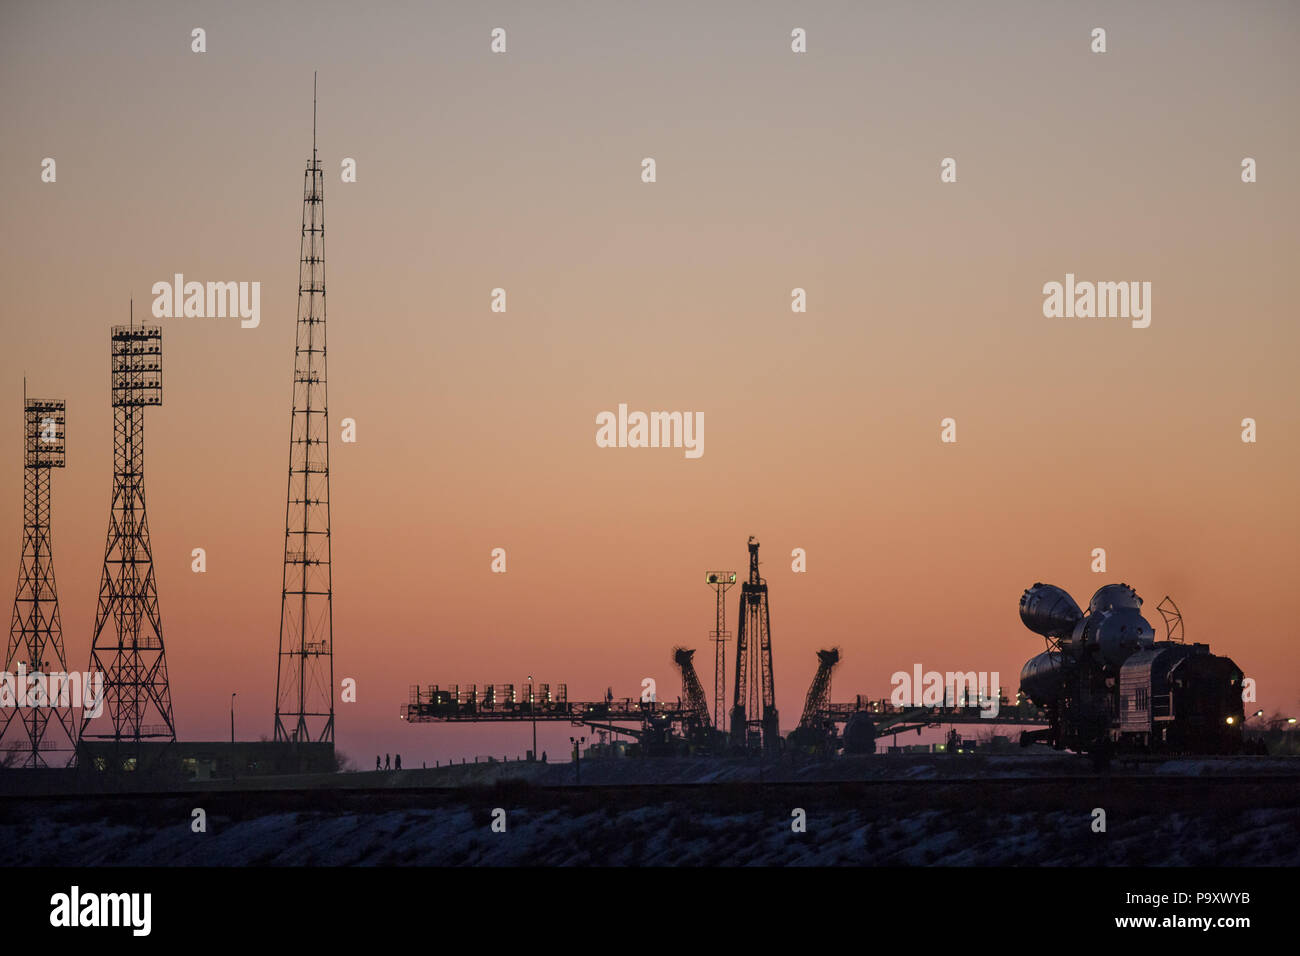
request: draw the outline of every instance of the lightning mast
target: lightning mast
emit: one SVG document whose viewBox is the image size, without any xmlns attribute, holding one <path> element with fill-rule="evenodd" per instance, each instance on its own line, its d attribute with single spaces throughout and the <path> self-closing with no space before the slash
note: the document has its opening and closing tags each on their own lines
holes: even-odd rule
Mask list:
<svg viewBox="0 0 1300 956">
<path fill-rule="evenodd" d="M 313 81 L 313 156 L 305 171 L 301 236 L 298 305 L 286 512 L 274 740 L 287 742 L 334 742 L 332 587 L 330 531 L 323 192 L 323 173 L 316 146 L 316 97 Z"/>
</svg>

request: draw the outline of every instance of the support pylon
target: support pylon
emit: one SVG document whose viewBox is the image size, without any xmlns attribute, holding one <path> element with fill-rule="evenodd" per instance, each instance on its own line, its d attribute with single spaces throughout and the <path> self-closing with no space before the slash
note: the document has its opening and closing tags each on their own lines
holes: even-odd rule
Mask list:
<svg viewBox="0 0 1300 956">
<path fill-rule="evenodd" d="M 24 381 L 24 540 L 4 671 L 15 676 L 13 710 L 6 704 L 0 738 L 8 765 L 29 768 L 64 767 L 75 758 L 77 729 L 71 707 L 83 698 L 79 680 L 74 688 L 64 686 L 66 664 L 53 563 L 50 521 L 51 503 L 51 469 L 65 467 L 66 409 L 64 401 L 46 401 L 28 398 Z M 24 700 L 30 675 L 47 675 L 37 700 Z M 59 705 L 67 692 L 66 706 Z M 58 683 L 48 678 L 58 674 Z"/>
<path fill-rule="evenodd" d="M 327 389 L 323 195 L 323 171 L 316 153 L 315 88 L 313 92 L 313 156 L 305 171 L 296 339 L 285 534 L 274 740 L 289 742 L 334 742 L 332 598 L 329 493 L 329 436 Z"/>
<path fill-rule="evenodd" d="M 693 722 L 705 731 L 711 730 L 707 699 L 693 663 L 694 649 L 679 647 L 674 649 L 674 661 L 682 673 L 683 693 L 682 698 L 691 714 Z"/>
<path fill-rule="evenodd" d="M 840 658 L 838 647 L 817 651 L 818 667 L 805 699 L 804 708 L 799 725 L 800 729 L 824 729 L 830 704 L 831 682 L 832 673 Z"/>
<path fill-rule="evenodd" d="M 80 741 L 114 744 L 108 752 L 96 746 L 95 755 L 112 759 L 113 769 L 133 769 L 141 765 L 143 741 L 175 742 L 175 733 L 159 605 L 145 505 L 144 466 L 144 408 L 162 404 L 161 329 L 156 326 L 135 326 L 132 318 L 130 325 L 111 328 L 112 402 L 114 413 L 114 483 L 104 561 L 91 646 L 89 673 L 103 675 L 104 714 L 95 718 L 90 710 L 83 711 Z"/>
</svg>

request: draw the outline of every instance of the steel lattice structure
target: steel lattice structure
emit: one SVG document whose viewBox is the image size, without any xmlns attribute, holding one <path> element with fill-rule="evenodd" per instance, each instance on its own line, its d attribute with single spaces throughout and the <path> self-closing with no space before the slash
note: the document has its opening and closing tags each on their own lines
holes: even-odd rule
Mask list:
<svg viewBox="0 0 1300 956">
<path fill-rule="evenodd" d="M 693 662 L 695 650 L 679 647 L 674 650 L 674 661 L 682 673 L 683 695 L 687 710 L 694 715 L 695 721 L 706 730 L 711 726 L 707 699 Z"/>
<path fill-rule="evenodd" d="M 759 575 L 759 543 L 751 536 L 748 542 L 749 560 L 749 579 L 742 584 L 736 644 L 736 675 L 731 716 L 731 742 L 733 747 L 749 748 L 752 736 L 765 750 L 774 751 L 780 748 L 779 717 L 775 705 L 773 668 L 767 583 Z"/>
<path fill-rule="evenodd" d="M 330 531 L 323 192 L 323 174 L 316 147 L 315 95 L 313 99 L 313 156 L 305 171 L 300 254 L 300 265 L 285 535 L 274 738 L 278 741 L 334 741 L 332 586 Z"/>
<path fill-rule="evenodd" d="M 817 651 L 818 668 L 806 696 L 804 707 L 799 726 L 806 729 L 819 727 L 825 720 L 824 715 L 830 708 L 831 680 L 833 669 L 839 663 L 840 657 L 838 648 Z"/>
<path fill-rule="evenodd" d="M 139 757 L 141 740 L 175 742 L 175 732 L 157 590 L 146 512 L 144 477 L 144 408 L 162 404 L 161 329 L 156 326 L 127 325 L 111 328 L 112 402 L 114 413 L 114 483 L 104 561 L 90 655 L 89 672 L 103 674 L 105 715 L 95 719 L 85 710 L 79 738 L 84 741 L 112 741 L 117 749 L 114 759 L 118 766 Z"/>
<path fill-rule="evenodd" d="M 50 522 L 51 500 L 51 469 L 65 467 L 66 411 L 65 402 L 30 399 L 24 396 L 24 537 L 5 668 L 20 681 L 33 674 L 66 674 L 66 663 L 53 564 Z M 35 768 L 69 765 L 75 758 L 77 730 L 70 706 L 59 706 L 59 689 L 52 689 L 49 696 L 30 702 L 37 705 L 7 710 L 0 736 L 20 767 Z"/>
</svg>

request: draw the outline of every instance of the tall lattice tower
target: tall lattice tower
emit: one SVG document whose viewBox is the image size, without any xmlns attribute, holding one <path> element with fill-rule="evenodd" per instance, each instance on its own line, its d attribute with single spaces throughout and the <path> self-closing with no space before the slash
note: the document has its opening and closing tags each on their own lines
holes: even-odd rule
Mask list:
<svg viewBox="0 0 1300 956">
<path fill-rule="evenodd" d="M 315 82 L 313 92 L 313 156 L 305 171 L 288 482 L 274 737 L 276 741 L 334 742 L 332 595 L 329 494 L 329 435 L 327 401 L 326 320 L 324 249 L 323 174 L 316 147 Z"/>
<path fill-rule="evenodd" d="M 760 745 L 766 750 L 775 751 L 780 747 L 779 721 L 774 698 L 774 683 L 767 584 L 759 574 L 759 543 L 751 536 L 748 541 L 749 561 L 749 579 L 742 584 L 736 643 L 736 673 L 731 721 L 731 742 L 733 747 L 744 748 Z"/>
<path fill-rule="evenodd" d="M 715 685 L 713 719 L 713 726 L 721 732 L 725 727 L 725 672 L 725 645 L 732 637 L 725 629 L 725 593 L 737 582 L 737 573 L 733 571 L 707 573 L 706 581 L 716 592 L 715 630 L 711 632 L 710 639 L 715 645 Z"/>
<path fill-rule="evenodd" d="M 112 741 L 114 766 L 119 768 L 141 758 L 141 741 L 175 742 L 175 734 L 158 597 L 146 514 L 144 476 L 144 408 L 162 404 L 161 329 L 156 326 L 130 325 L 111 328 L 111 395 L 114 414 L 114 483 L 104 562 L 91 647 L 89 672 L 102 674 L 105 712 L 97 718 L 84 709 L 80 737 L 82 741 Z"/>
<path fill-rule="evenodd" d="M 51 469 L 65 466 L 65 402 L 28 399 L 24 382 L 24 537 L 5 670 L 16 675 L 67 673 L 53 563 L 50 521 L 51 499 Z M 59 707 L 61 688 L 50 687 L 50 697 L 32 701 L 36 706 L 7 709 L 0 738 L 18 766 L 32 768 L 69 765 L 75 756 L 77 731 L 71 706 Z"/>
</svg>

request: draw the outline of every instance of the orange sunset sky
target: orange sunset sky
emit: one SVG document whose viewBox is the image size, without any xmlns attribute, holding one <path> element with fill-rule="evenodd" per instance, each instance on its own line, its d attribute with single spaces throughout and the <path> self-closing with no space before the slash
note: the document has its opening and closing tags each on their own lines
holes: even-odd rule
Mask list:
<svg viewBox="0 0 1300 956">
<path fill-rule="evenodd" d="M 1083 606 L 1098 585 L 1126 580 L 1163 636 L 1156 604 L 1169 593 L 1183 610 L 1187 636 L 1233 658 L 1257 683 L 1265 711 L 1300 712 L 1297 615 L 1300 449 L 1295 278 L 1300 207 L 1300 8 L 1293 4 L 779 3 L 5 3 L 0 10 L 0 309 L 0 584 L 15 580 L 22 533 L 21 392 L 68 401 L 68 468 L 54 475 L 53 542 L 69 668 L 86 668 L 112 487 L 108 327 L 148 313 L 157 280 L 260 281 L 261 326 L 244 330 L 237 319 L 163 319 L 164 406 L 146 412 L 148 505 L 177 731 L 185 739 L 225 738 L 234 691 L 240 738 L 272 734 L 303 170 L 311 154 L 311 73 L 319 71 L 319 147 L 325 173 L 336 679 L 356 678 L 359 702 L 338 705 L 337 746 L 366 767 L 375 752 L 401 752 L 404 764 L 526 749 L 529 727 L 408 726 L 397 719 L 410 684 L 567 682 L 571 699 L 634 695 L 647 675 L 675 699 L 674 644 L 692 646 L 711 690 L 713 601 L 705 571 L 745 568 L 747 536 L 759 537 L 771 596 L 776 691 L 784 731 L 795 725 L 820 647 L 843 649 L 832 696 L 887 695 L 894 670 L 997 670 L 1012 695 L 1021 664 L 1044 646 L 1017 618 L 1020 593 L 1039 579 L 1066 587 Z M 1152 323 L 1044 317 L 1042 286 L 1065 278 L 1152 283 Z M 597 448 L 595 415 L 618 408 L 704 412 L 705 451 Z M 540 747 L 558 755 L 572 727 L 544 728 Z M 491 28 L 507 29 L 508 53 L 490 53 Z M 1089 52 L 1095 26 L 1108 30 L 1108 53 Z M 342 418 L 357 420 L 357 443 L 339 443 Z M 957 159 L 957 183 L 940 183 L 942 158 Z M 507 574 L 489 572 L 494 547 L 507 549 Z M 808 313 L 791 313 L 792 288 L 807 289 Z M 339 182 L 342 158 L 357 160 L 357 183 Z M 1241 182 L 1242 157 L 1258 161 L 1258 183 Z M 807 30 L 808 53 L 790 52 L 792 28 Z M 1107 549 L 1108 574 L 1089 571 L 1095 547 Z M 957 420 L 957 443 L 940 443 L 942 418 Z M 190 572 L 192 548 L 207 549 L 207 573 Z M 507 289 L 508 312 L 489 311 L 494 287 Z M 791 572 L 791 549 L 807 550 L 807 574 Z M 192 28 L 206 29 L 207 53 L 190 52 Z M 1258 442 L 1241 442 L 1242 418 L 1258 421 Z M 657 160 L 657 183 L 641 182 L 642 158 Z M 57 160 L 57 182 L 41 182 L 42 158 Z"/>
</svg>

